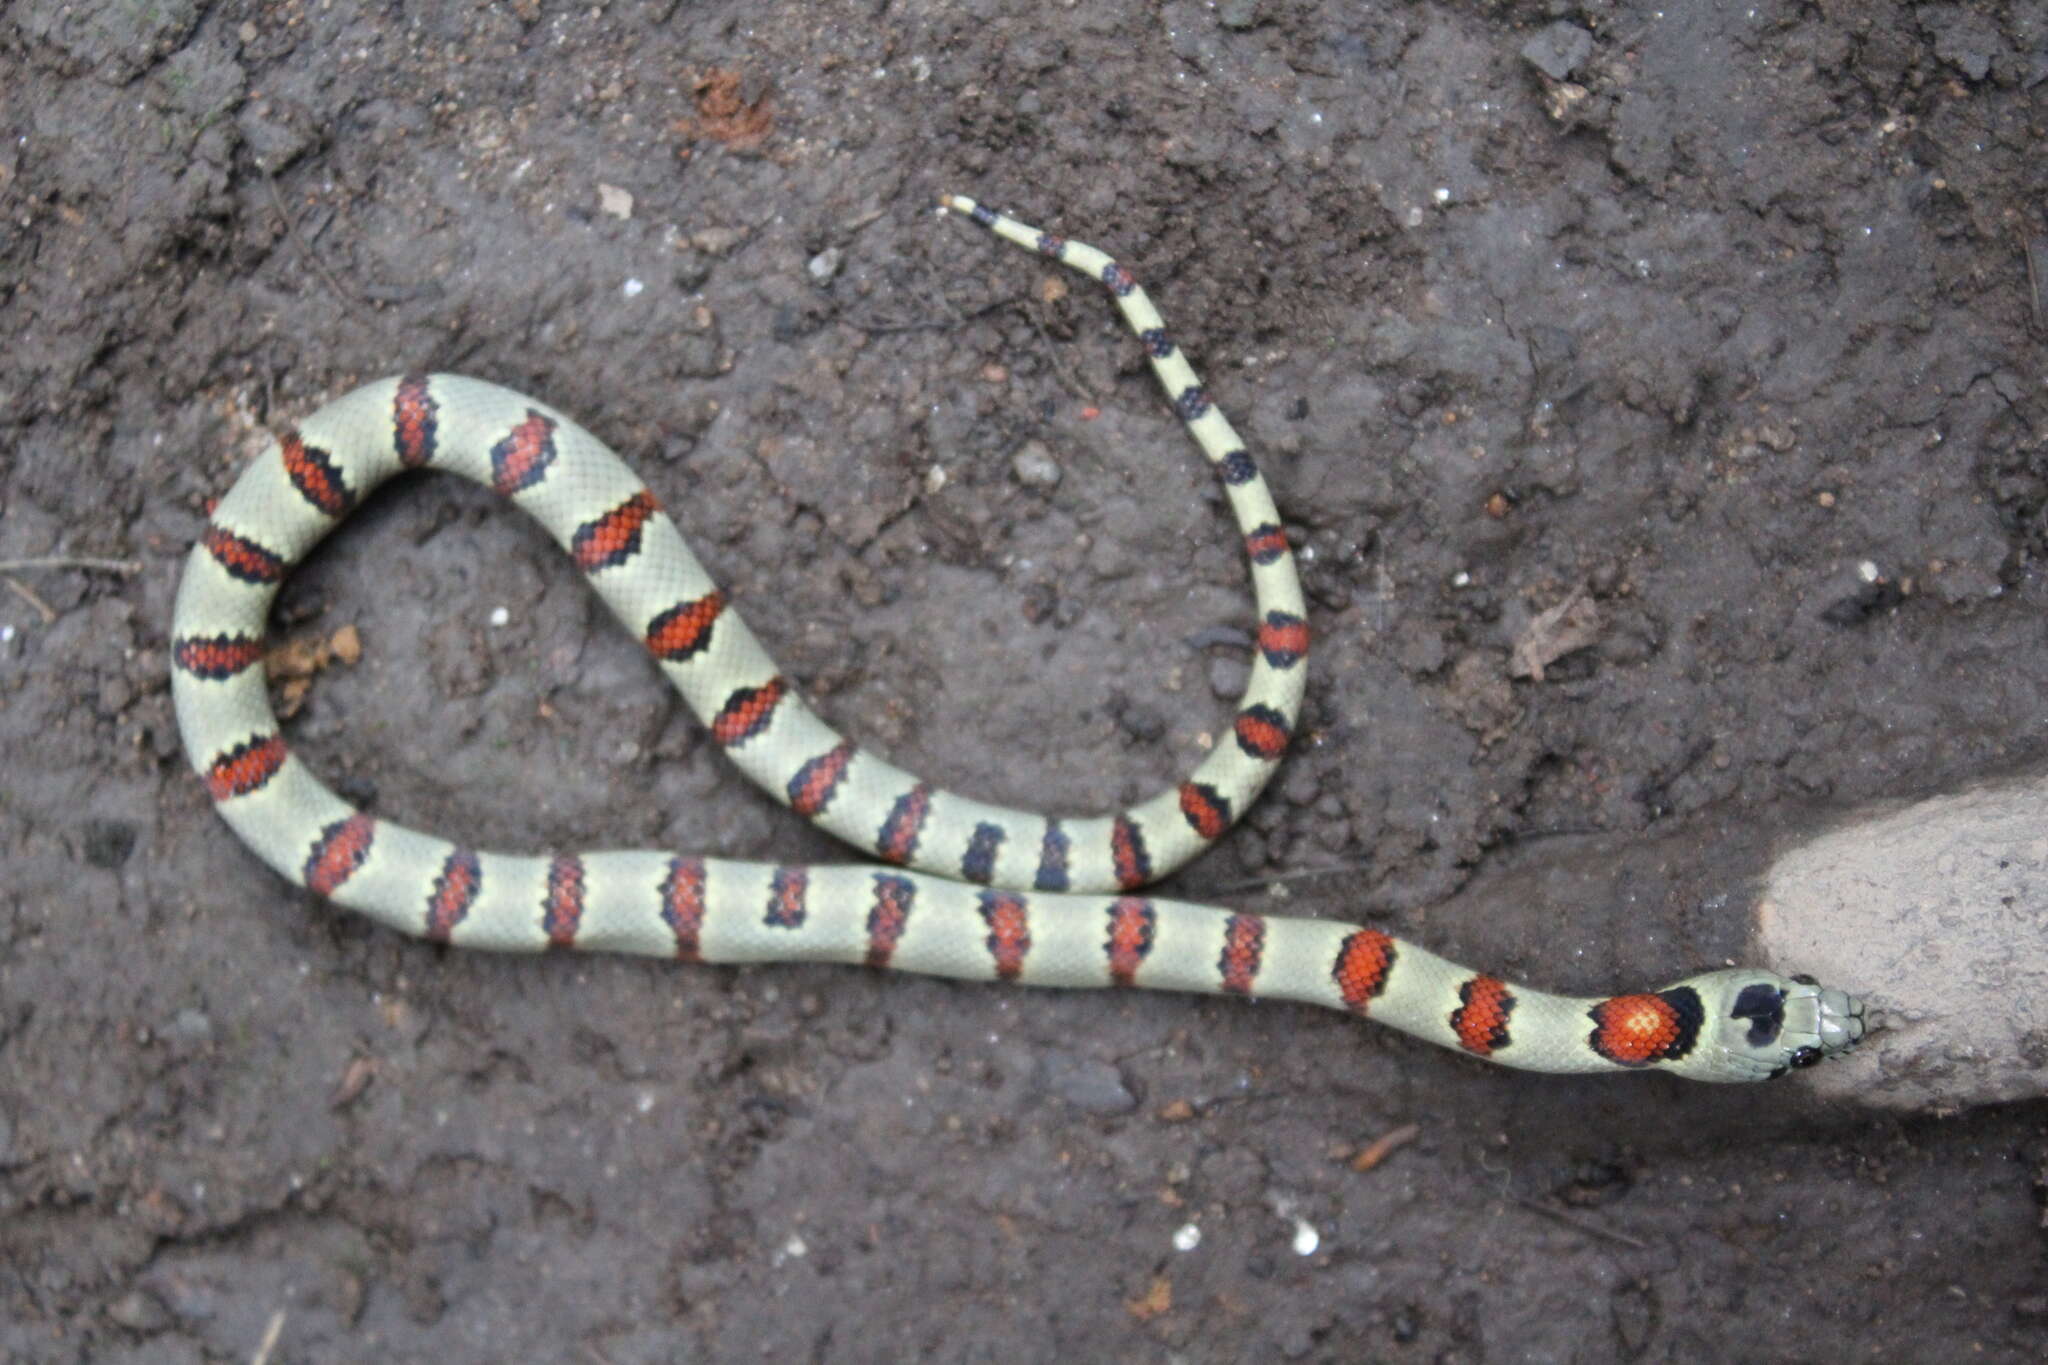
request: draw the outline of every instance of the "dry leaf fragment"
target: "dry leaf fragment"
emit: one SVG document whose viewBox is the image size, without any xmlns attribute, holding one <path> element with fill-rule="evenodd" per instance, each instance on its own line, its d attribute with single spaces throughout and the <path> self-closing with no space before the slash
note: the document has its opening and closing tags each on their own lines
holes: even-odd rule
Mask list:
<svg viewBox="0 0 2048 1365">
<path fill-rule="evenodd" d="M 334 1111 L 346 1107 L 362 1094 L 376 1074 L 377 1065 L 373 1058 L 359 1055 L 351 1059 L 328 1099 L 329 1108 Z"/>
<path fill-rule="evenodd" d="M 1595 642 L 1604 623 L 1597 605 L 1584 589 L 1577 589 L 1564 601 L 1533 618 L 1515 645 L 1510 666 L 1511 676 L 1543 681 L 1547 666 L 1560 658 Z"/>
<path fill-rule="evenodd" d="M 282 719 L 295 715 L 302 706 L 314 676 L 335 661 L 352 666 L 361 660 L 363 647 L 359 632 L 352 623 L 341 627 L 325 639 L 306 637 L 285 641 L 268 649 L 264 659 L 267 677 L 279 690 L 278 714 Z"/>
<path fill-rule="evenodd" d="M 699 75 L 693 82 L 695 115 L 677 121 L 677 131 L 694 138 L 708 138 L 736 151 L 754 150 L 766 141 L 772 130 L 772 113 L 766 88 L 752 89 L 738 71 L 714 68 Z"/>
<path fill-rule="evenodd" d="M 1150 1321 L 1170 1310 L 1172 1303 L 1172 1292 L 1170 1282 L 1162 1275 L 1156 1275 L 1143 1295 L 1125 1301 L 1125 1306 L 1132 1316 L 1141 1322 Z"/>
</svg>

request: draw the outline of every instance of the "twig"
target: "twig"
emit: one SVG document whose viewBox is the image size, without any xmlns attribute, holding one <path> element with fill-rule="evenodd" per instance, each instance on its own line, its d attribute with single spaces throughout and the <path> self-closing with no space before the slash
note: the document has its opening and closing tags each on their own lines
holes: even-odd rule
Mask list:
<svg viewBox="0 0 2048 1365">
<path fill-rule="evenodd" d="M 1018 310 L 1024 314 L 1037 332 L 1044 347 L 1045 355 L 1056 376 L 1085 403 L 1092 405 L 1099 403 L 1099 398 L 1075 375 L 1071 373 L 1061 361 L 1058 351 L 1037 312 L 1020 304 Z"/>
<path fill-rule="evenodd" d="M 45 625 L 54 624 L 58 617 L 57 613 L 25 584 L 11 576 L 0 577 L 2 582 L 25 601 L 41 615 Z"/>
<path fill-rule="evenodd" d="M 2048 237 L 2035 236 L 2024 240 L 2021 244 L 2027 272 L 2030 302 L 2033 319 L 2037 328 L 2048 328 Z"/>
<path fill-rule="evenodd" d="M 48 556 L 0 560 L 0 572 L 14 572 L 42 569 L 79 569 L 122 574 L 133 574 L 141 572 L 144 566 L 140 561 L 82 556 Z"/>
<path fill-rule="evenodd" d="M 870 322 L 848 316 L 841 319 L 844 324 L 871 335 L 883 335 L 921 331 L 948 331 L 985 316 L 1012 306 L 1012 300 L 1004 298 L 964 314 L 950 307 L 942 295 L 938 301 L 945 307 L 946 316 L 941 318 L 896 322 Z"/>
<path fill-rule="evenodd" d="M 286 1313 L 282 1308 L 275 1311 L 269 1320 L 263 1335 L 251 1360 L 251 1365 L 266 1365 L 281 1335 L 286 1319 Z"/>
<path fill-rule="evenodd" d="M 1369 861 L 1356 861 L 1271 875 L 1209 889 L 1204 893 L 1213 896 L 1230 896 L 1263 889 L 1275 885 L 1311 880 L 1329 876 L 1356 873 L 1367 870 L 1371 865 Z"/>
<path fill-rule="evenodd" d="M 275 179 L 268 170 L 259 167 L 270 196 L 283 221 L 289 235 L 309 264 L 325 283 L 345 309 L 360 320 L 362 311 L 361 306 L 347 293 L 301 234 L 295 217 L 288 209 L 278 189 Z"/>
<path fill-rule="evenodd" d="M 1514 1202 L 1524 1208 L 1552 1219 L 1588 1235 L 1606 1239 L 1635 1250 L 1646 1251 L 1650 1249 L 1649 1244 L 1628 1234 L 1607 1228 L 1526 1196 L 1510 1195 Z"/>
<path fill-rule="evenodd" d="M 1420 1125 L 1409 1123 L 1394 1128 L 1372 1142 L 1356 1154 L 1350 1161 L 1351 1169 L 1356 1172 L 1366 1172 L 1381 1164 L 1392 1152 L 1414 1140 L 1421 1132 Z"/>
</svg>

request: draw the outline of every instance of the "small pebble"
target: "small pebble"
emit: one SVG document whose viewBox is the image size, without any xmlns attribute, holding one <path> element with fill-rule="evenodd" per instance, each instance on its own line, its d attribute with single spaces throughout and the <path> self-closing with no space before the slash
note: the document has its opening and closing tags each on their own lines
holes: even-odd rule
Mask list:
<svg viewBox="0 0 2048 1365">
<path fill-rule="evenodd" d="M 127 861 L 136 843 L 138 831 L 135 825 L 127 821 L 94 819 L 87 822 L 84 832 L 84 856 L 91 866 L 109 870 L 118 868 Z"/>
<path fill-rule="evenodd" d="M 689 240 L 691 245 L 714 256 L 723 255 L 731 250 L 745 238 L 745 232 L 735 228 L 709 228 L 694 233 Z"/>
<path fill-rule="evenodd" d="M 841 251 L 836 247 L 828 247 L 811 258 L 807 264 L 807 270 L 814 283 L 821 285 L 829 283 L 840 271 L 843 259 Z"/>
<path fill-rule="evenodd" d="M 114 1301 L 107 1309 L 109 1318 L 119 1326 L 135 1332 L 152 1333 L 161 1331 L 171 1325 L 170 1315 L 159 1300 L 148 1292 L 139 1289 L 130 1291 Z"/>
<path fill-rule="evenodd" d="M 1108 1063 L 1064 1052 L 1050 1052 L 1043 1057 L 1042 1074 L 1047 1089 L 1073 1107 L 1093 1114 L 1120 1114 L 1136 1108 L 1136 1100 L 1125 1086 L 1117 1069 Z"/>
<path fill-rule="evenodd" d="M 1118 718 L 1123 729 L 1131 738 L 1142 743 L 1156 742 L 1165 735 L 1167 727 L 1164 716 L 1155 708 L 1135 703 L 1125 708 Z"/>
<path fill-rule="evenodd" d="M 1251 670 L 1248 662 L 1239 656 L 1220 655 L 1211 659 L 1208 671 L 1209 685 L 1213 695 L 1221 700 L 1232 701 L 1242 698 L 1248 685 Z"/>
<path fill-rule="evenodd" d="M 696 250 L 684 250 L 678 257 L 672 271 L 672 277 L 678 288 L 686 292 L 694 292 L 707 281 L 711 273 L 711 262 L 705 254 Z"/>
<path fill-rule="evenodd" d="M 1013 472 L 1019 483 L 1026 487 L 1047 491 L 1057 487 L 1063 477 L 1061 468 L 1043 443 L 1034 439 L 1025 442 L 1016 452 L 1012 462 Z"/>
<path fill-rule="evenodd" d="M 1224 0 L 1217 8 L 1218 21 L 1227 29 L 1235 31 L 1244 31 L 1254 28 L 1260 20 L 1258 0 Z"/>
<path fill-rule="evenodd" d="M 1554 22 L 1526 42 L 1519 52 L 1523 59 L 1553 81 L 1563 81 L 1590 58 L 1594 49 L 1594 41 L 1589 31 L 1567 22 Z"/>
</svg>

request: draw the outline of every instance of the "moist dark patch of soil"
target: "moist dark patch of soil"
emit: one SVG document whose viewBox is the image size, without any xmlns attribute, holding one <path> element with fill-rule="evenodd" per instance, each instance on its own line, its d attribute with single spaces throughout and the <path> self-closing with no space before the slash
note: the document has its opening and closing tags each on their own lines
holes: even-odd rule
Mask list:
<svg viewBox="0 0 2048 1365">
<path fill-rule="evenodd" d="M 0 32 L 0 560 L 115 560 L 0 571 L 0 1355 L 19 1361 L 749 1359 L 1517 1361 L 2040 1358 L 2048 1351 L 2041 1105 L 1907 1123 L 1818 1107 L 1794 1080 L 1760 1088 L 1514 1075 L 1314 1010 L 1194 998 L 1034 993 L 799 966 L 740 970 L 445 953 L 320 906 L 267 873 L 212 813 L 179 752 L 165 681 L 169 607 L 183 552 L 268 425 L 390 371 L 453 368 L 526 389 L 577 415 L 637 463 L 787 670 L 848 731 L 933 780 L 1029 807 L 1102 810 L 1184 772 L 1228 714 L 1250 598 L 1220 499 L 1100 296 L 930 210 L 937 192 L 965 191 L 1129 261 L 1259 456 L 1302 548 L 1319 650 L 1300 744 L 1271 794 L 1171 890 L 1256 909 L 1369 919 L 1525 980 L 1590 992 L 1652 984 L 1741 952 L 1746 895 L 1774 840 L 1861 799 L 1915 795 L 2040 758 L 2048 738 L 2043 323 L 2026 260 L 2043 256 L 2048 12 L 2041 4 L 1109 4 L 87 5 L 21 0 Z M 840 854 L 733 775 L 542 534 L 478 491 L 424 478 L 377 497 L 282 595 L 280 629 L 323 639 L 355 626 L 363 658 L 315 676 L 289 735 L 317 770 L 385 813 L 499 847 L 659 845 L 768 859 Z M 1417 1136 L 1362 1173 L 1353 1154 L 1411 1123 Z M 1871 925 L 1870 972 L 1911 951 Z"/>
</svg>

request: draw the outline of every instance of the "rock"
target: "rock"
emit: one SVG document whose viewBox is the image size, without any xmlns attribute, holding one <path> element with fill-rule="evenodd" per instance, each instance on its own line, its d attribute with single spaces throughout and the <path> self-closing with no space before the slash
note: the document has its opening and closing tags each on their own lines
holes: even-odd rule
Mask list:
<svg viewBox="0 0 2048 1365">
<path fill-rule="evenodd" d="M 822 286 L 831 282 L 840 271 L 843 260 L 843 253 L 836 247 L 829 247 L 815 255 L 808 261 L 806 269 L 812 281 L 816 284 Z"/>
<path fill-rule="evenodd" d="M 1261 19 L 1259 0 L 1223 0 L 1216 10 L 1218 21 L 1224 28 L 1235 31 L 1247 31 L 1257 26 Z"/>
<path fill-rule="evenodd" d="M 1136 1108 L 1136 1100 L 1124 1085 L 1118 1070 L 1107 1063 L 1065 1052 L 1051 1052 L 1044 1055 L 1041 1065 L 1041 1078 L 1047 1090 L 1072 1106 L 1089 1113 L 1108 1115 L 1126 1113 Z"/>
<path fill-rule="evenodd" d="M 672 277 L 678 288 L 686 293 L 694 292 L 703 286 L 712 273 L 711 260 L 707 254 L 693 248 L 686 248 L 678 254 L 672 272 Z"/>
<path fill-rule="evenodd" d="M 2048 902 L 2048 774 L 2031 779 L 1877 810 L 1782 854 L 1770 870 L 1757 913 L 1757 960 L 1780 971 L 1800 971 L 1863 997 L 1877 1025 L 1857 1051 L 1801 1075 L 1818 1093 L 1885 1108 L 1941 1112 L 2048 1095 L 2048 937 L 2040 932 L 2038 906 Z"/>
<path fill-rule="evenodd" d="M 1550 25 L 1528 40 L 1519 51 L 1523 59 L 1553 81 L 1563 81 L 1590 58 L 1595 45 L 1589 32 L 1571 23 L 1559 21 Z"/>
<path fill-rule="evenodd" d="M 1218 655 L 1209 662 L 1208 679 L 1211 693 L 1220 700 L 1235 701 L 1244 695 L 1249 681 L 1251 666 L 1247 660 L 1234 655 Z"/>
<path fill-rule="evenodd" d="M 114 1301 L 107 1309 L 108 1317 L 118 1325 L 131 1331 L 150 1333 L 162 1331 L 171 1324 L 170 1315 L 158 1299 L 144 1290 L 137 1289 L 130 1291 Z"/>
<path fill-rule="evenodd" d="M 117 820 L 93 819 L 87 821 L 84 830 L 83 850 L 86 861 L 94 867 L 111 870 L 121 867 L 131 855 L 137 840 L 137 828 L 132 822 Z"/>
<path fill-rule="evenodd" d="M 1047 491 L 1057 487 L 1062 477 L 1062 470 L 1047 447 L 1040 441 L 1033 439 L 1025 442 L 1014 455 L 1012 461 L 1013 472 L 1019 483 L 1026 487 Z"/>
<path fill-rule="evenodd" d="M 1989 17 L 1975 13 L 1961 5 L 1939 4 L 1920 7 L 1915 16 L 1922 26 L 1932 33 L 1936 57 L 1955 66 L 1971 82 L 1981 81 L 1989 74 L 1995 57 L 2000 55 L 2003 47 L 1997 30 Z"/>
<path fill-rule="evenodd" d="M 743 241 L 747 234 L 743 229 L 728 227 L 714 227 L 701 230 L 691 235 L 690 244 L 698 250 L 714 256 L 724 256 Z"/>
</svg>

